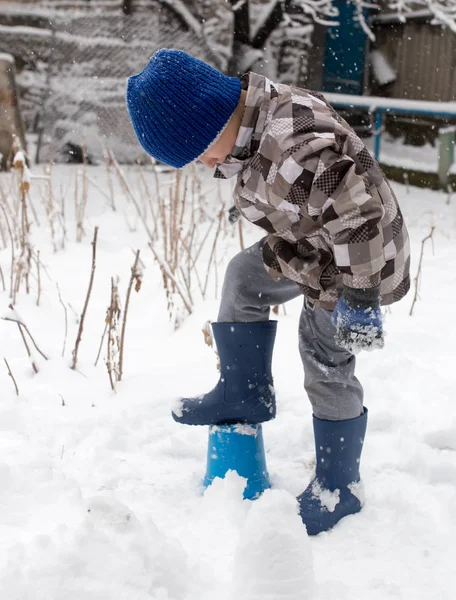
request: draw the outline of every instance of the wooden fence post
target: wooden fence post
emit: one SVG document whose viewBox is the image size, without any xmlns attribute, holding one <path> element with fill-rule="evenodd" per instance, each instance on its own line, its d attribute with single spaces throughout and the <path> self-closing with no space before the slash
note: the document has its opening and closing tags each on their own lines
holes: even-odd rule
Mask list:
<svg viewBox="0 0 456 600">
<path fill-rule="evenodd" d="M 19 108 L 18 93 L 15 78 L 15 63 L 12 55 L 4 53 L 0 53 L 0 159 L 0 170 L 6 168 L 8 158 L 13 159 L 9 156 L 12 150 L 13 135 L 18 136 L 22 144 L 22 148 L 26 149 L 23 123 L 22 122 Z"/>
</svg>

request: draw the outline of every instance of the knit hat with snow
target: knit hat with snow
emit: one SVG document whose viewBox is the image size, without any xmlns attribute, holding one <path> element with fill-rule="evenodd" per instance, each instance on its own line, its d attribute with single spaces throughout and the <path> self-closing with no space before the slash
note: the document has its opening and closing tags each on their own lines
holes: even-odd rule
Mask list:
<svg viewBox="0 0 456 600">
<path fill-rule="evenodd" d="M 198 158 L 213 144 L 224 129 L 237 106 L 240 97 L 241 85 L 239 79 L 229 77 L 202 61 L 182 51 L 171 49 L 161 49 L 154 54 L 147 65 L 140 73 L 129 78 L 127 85 L 126 100 L 131 120 L 138 139 L 145 151 L 158 160 L 176 168 L 180 168 Z"/>
</svg>

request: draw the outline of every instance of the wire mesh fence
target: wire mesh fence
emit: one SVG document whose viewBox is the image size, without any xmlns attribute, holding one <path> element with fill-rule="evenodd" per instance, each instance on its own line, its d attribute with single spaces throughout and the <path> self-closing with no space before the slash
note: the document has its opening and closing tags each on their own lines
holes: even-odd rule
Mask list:
<svg viewBox="0 0 456 600">
<path fill-rule="evenodd" d="M 152 1 L 141 5 L 141 12 L 124 16 L 120 5 L 113 6 L 111 2 L 76 4 L 0 4 L 0 52 L 8 52 L 15 57 L 23 116 L 34 147 L 28 147 L 38 161 L 58 160 L 80 161 L 84 145 L 90 160 L 100 160 L 106 147 L 112 149 L 119 161 L 132 163 L 141 152 L 129 120 L 125 104 L 125 85 L 127 77 L 141 69 L 156 49 L 164 46 L 180 48 L 206 60 L 211 59 L 200 39 L 171 13 Z"/>
</svg>

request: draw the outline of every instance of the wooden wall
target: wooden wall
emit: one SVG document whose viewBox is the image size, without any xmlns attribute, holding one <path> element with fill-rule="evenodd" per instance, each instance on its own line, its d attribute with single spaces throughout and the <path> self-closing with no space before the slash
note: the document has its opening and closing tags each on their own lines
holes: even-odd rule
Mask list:
<svg viewBox="0 0 456 600">
<path fill-rule="evenodd" d="M 378 24 L 375 29 L 376 39 L 376 46 L 385 54 L 398 75 L 397 80 L 388 91 L 388 95 L 392 97 L 428 100 L 452 101 L 456 100 L 456 34 L 445 28 L 424 22 L 413 21 L 402 24 Z"/>
</svg>

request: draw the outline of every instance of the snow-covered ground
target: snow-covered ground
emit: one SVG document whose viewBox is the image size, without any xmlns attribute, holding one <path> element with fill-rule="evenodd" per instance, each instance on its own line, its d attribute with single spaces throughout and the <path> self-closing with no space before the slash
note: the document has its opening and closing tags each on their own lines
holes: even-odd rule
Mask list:
<svg viewBox="0 0 456 600">
<path fill-rule="evenodd" d="M 388 165 L 408 169 L 433 173 L 438 173 L 439 149 L 438 139 L 433 147 L 429 142 L 423 146 L 404 145 L 402 139 L 395 139 L 388 134 L 384 134 L 381 139 L 380 156 L 380 163 Z M 374 144 L 374 136 L 363 140 L 368 148 L 373 152 Z M 450 174 L 456 174 L 456 161 L 450 168 Z"/>
<path fill-rule="evenodd" d="M 196 299 L 194 312 L 176 332 L 169 322 L 161 274 L 148 246 L 144 229 L 116 183 L 117 213 L 111 211 L 105 197 L 90 183 L 84 242 L 76 244 L 73 211 L 74 167 L 54 167 L 55 189 L 65 196 L 68 239 L 65 251 L 54 252 L 41 197 L 45 181 L 32 181 L 32 198 L 42 226 L 32 223 L 32 240 L 42 259 L 40 307 L 36 306 L 37 284 L 33 279 L 29 297 L 21 290 L 15 308 L 50 361 L 37 356 L 39 373 L 34 375 L 16 324 L 0 320 L 0 358 L 6 357 L 19 387 L 18 397 L 3 361 L 0 376 L 0 599 L 4 600 L 287 600 L 431 600 L 454 600 L 456 593 L 456 430 L 455 387 L 456 197 L 449 206 L 445 194 L 394 185 L 410 229 L 413 254 L 412 274 L 416 273 L 422 239 L 435 224 L 434 245 L 425 245 L 419 301 L 409 317 L 413 294 L 386 311 L 387 348 L 360 356 L 358 374 L 364 384 L 370 418 L 362 462 L 366 506 L 360 514 L 344 519 L 333 531 L 308 539 L 296 511 L 294 497 L 306 487 L 314 465 L 310 406 L 303 390 L 296 332 L 301 301 L 292 301 L 280 315 L 274 359 L 275 385 L 278 397 L 278 418 L 263 427 L 273 489 L 254 502 L 241 501 L 243 482 L 235 473 L 202 492 L 208 430 L 177 425 L 170 417 L 170 405 L 179 395 L 206 391 L 217 379 L 215 353 L 204 344 L 200 328 L 217 314 L 214 273 L 206 301 Z M 124 379 L 112 393 L 103 359 L 94 367 L 110 296 L 110 277 L 120 275 L 120 295 L 124 298 L 135 250 L 140 248 L 145 267 L 141 291 L 132 295 L 127 326 Z M 75 372 L 69 368 L 77 330 L 76 314 L 81 313 L 89 280 L 93 226 L 98 226 L 97 269 Z M 239 246 L 236 228 L 217 242 L 218 275 Z M 217 185 L 207 176 L 207 211 L 215 213 L 221 205 Z M 0 262 L 8 288 L 11 251 L 0 250 Z M 104 188 L 104 167 L 89 168 L 91 181 Z M 8 316 L 9 293 L 0 291 L 1 316 Z M 250 244 L 262 233 L 246 226 L 243 233 Z M 65 333 L 64 304 L 69 318 L 65 355 L 61 358 Z M 230 181 L 220 187 L 229 207 Z M 171 174 L 160 176 L 163 191 Z M 137 180 L 134 168 L 128 173 L 133 186 Z M 0 180 L 6 190 L 6 174 Z"/>
</svg>

